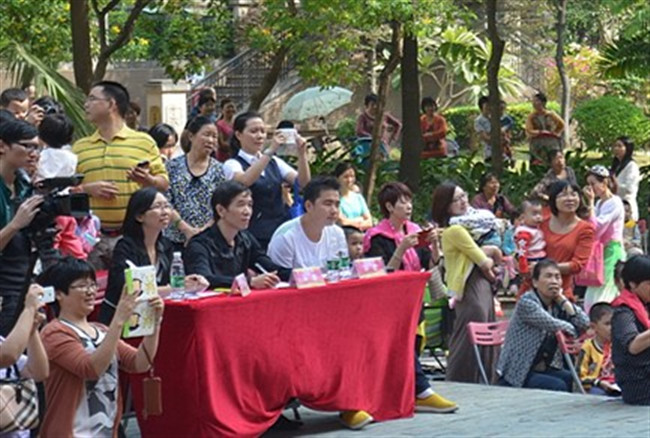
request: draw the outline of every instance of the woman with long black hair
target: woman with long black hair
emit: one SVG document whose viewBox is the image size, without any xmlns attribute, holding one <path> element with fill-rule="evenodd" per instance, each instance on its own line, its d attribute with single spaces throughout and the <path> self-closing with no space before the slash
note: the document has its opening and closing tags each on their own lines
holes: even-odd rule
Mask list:
<svg viewBox="0 0 650 438">
<path fill-rule="evenodd" d="M 173 245 L 171 241 L 162 235 L 162 231 L 168 226 L 171 218 L 172 207 L 165 196 L 153 187 L 137 190 L 129 201 L 123 225 L 123 237 L 117 242 L 113 255 L 113 259 L 104 300 L 101 306 L 99 320 L 105 324 L 110 324 L 120 299 L 125 280 L 124 271 L 132 264 L 136 266 L 146 266 L 151 265 L 156 266 L 158 290 L 160 295 L 165 295 L 172 291 L 169 285 L 171 266 L 173 255 Z M 208 286 L 207 280 L 199 275 L 188 275 L 185 280 L 185 287 L 189 290 L 197 290 Z"/>
<path fill-rule="evenodd" d="M 616 194 L 624 200 L 629 202 L 632 212 L 632 217 L 635 221 L 639 219 L 639 211 L 637 201 L 637 195 L 641 178 L 638 164 L 633 160 L 634 147 L 634 143 L 629 137 L 621 136 L 615 142 L 612 147 L 614 158 L 610 170 L 611 174 L 615 177 L 618 187 Z"/>
</svg>

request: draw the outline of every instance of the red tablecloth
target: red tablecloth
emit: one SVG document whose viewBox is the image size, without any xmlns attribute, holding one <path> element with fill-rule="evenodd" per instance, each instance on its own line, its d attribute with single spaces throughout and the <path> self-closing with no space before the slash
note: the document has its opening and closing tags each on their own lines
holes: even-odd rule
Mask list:
<svg viewBox="0 0 650 438">
<path fill-rule="evenodd" d="M 184 302 L 167 302 L 162 328 L 160 349 L 155 360 L 156 372 L 163 380 L 163 415 L 139 421 L 143 437 L 183 436 L 200 437 L 228 436 L 257 436 L 273 425 L 289 399 L 296 397 L 304 404 L 315 409 L 330 411 L 361 409 L 369 411 L 377 421 L 408 417 L 414 412 L 414 339 L 427 273 L 395 273 L 387 276 L 364 280 L 353 280 L 306 290 L 291 289 L 253 292 L 247 297 L 216 297 Z M 141 386 L 134 381 L 133 392 L 137 413 L 141 416 Z"/>
</svg>

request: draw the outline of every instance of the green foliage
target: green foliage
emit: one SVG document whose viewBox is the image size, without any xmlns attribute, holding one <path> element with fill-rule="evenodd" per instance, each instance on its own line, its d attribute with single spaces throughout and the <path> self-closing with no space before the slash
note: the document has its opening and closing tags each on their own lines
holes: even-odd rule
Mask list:
<svg viewBox="0 0 650 438">
<path fill-rule="evenodd" d="M 12 58 L 12 52 L 5 51 L 10 38 L 21 43 L 25 49 L 40 59 L 49 66 L 55 66 L 62 61 L 67 61 L 71 60 L 70 49 L 70 21 L 68 0 L 41 0 L 37 1 L 21 0 L 1 0 L 0 5 L 0 45 L 5 47 L 0 58 L 5 61 Z"/>
<path fill-rule="evenodd" d="M 623 135 L 629 136 L 638 146 L 646 146 L 650 140 L 650 119 L 644 115 L 642 110 L 626 100 L 611 96 L 604 96 L 583 103 L 577 106 L 573 113 L 573 117 L 578 123 L 577 133 L 589 149 L 607 151 L 616 138 Z"/>
<path fill-rule="evenodd" d="M 483 39 L 475 32 L 464 26 L 445 23 L 445 27 L 436 26 L 428 36 L 420 38 L 418 59 L 421 77 L 429 77 L 435 82 L 438 93 L 436 97 L 440 108 L 444 109 L 454 104 L 477 100 L 480 95 L 487 93 L 487 65 L 491 50 L 490 42 Z M 499 70 L 499 90 L 502 97 L 511 98 L 522 95 L 525 86 L 509 66 L 509 59 L 507 56 Z M 399 74 L 393 80 L 393 86 L 399 85 Z"/>
<path fill-rule="evenodd" d="M 167 74 L 174 80 L 181 79 L 190 74 L 199 72 L 206 67 L 209 62 L 232 51 L 233 37 L 232 21 L 225 3 L 221 1 L 212 1 L 208 8 L 199 11 L 187 0 L 163 3 L 155 9 L 144 11 L 136 22 L 132 38 L 127 45 L 117 51 L 113 57 L 116 60 L 157 60 L 165 69 Z M 120 10 L 110 15 L 111 22 L 110 33 L 117 35 L 128 14 L 128 10 Z"/>
<path fill-rule="evenodd" d="M 449 109 L 443 112 L 443 115 L 446 119 L 449 127 L 453 134 L 450 138 L 454 138 L 462 148 L 472 148 L 476 146 L 476 139 L 474 131 L 474 121 L 479 114 L 479 110 L 477 105 L 460 106 Z M 506 113 L 512 117 L 515 121 L 512 139 L 515 142 L 520 142 L 525 140 L 525 131 L 524 133 L 525 122 L 528 116 L 533 110 L 530 102 L 525 102 L 521 103 L 513 104 L 507 106 Z M 560 112 L 559 104 L 551 100 L 546 107 L 555 112 Z"/>
</svg>

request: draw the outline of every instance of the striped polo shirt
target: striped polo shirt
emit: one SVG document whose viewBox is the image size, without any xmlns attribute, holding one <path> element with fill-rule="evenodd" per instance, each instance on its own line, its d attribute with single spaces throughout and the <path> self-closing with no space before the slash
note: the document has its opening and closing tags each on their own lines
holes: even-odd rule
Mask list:
<svg viewBox="0 0 650 438">
<path fill-rule="evenodd" d="M 135 131 L 124 125 L 122 129 L 116 133 L 110 141 L 103 139 L 97 131 L 89 137 L 85 137 L 77 141 L 73 147 L 73 151 L 78 157 L 77 172 L 84 174 L 84 183 L 100 181 L 114 182 L 117 186 L 119 193 L 115 198 L 110 200 L 91 197 L 90 202 L 91 209 L 101 220 L 102 228 L 108 230 L 117 230 L 121 228 L 129 199 L 134 192 L 141 188 L 139 184 L 127 179 L 126 172 L 134 167 L 140 162 L 146 160 L 150 162 L 150 173 L 155 176 L 162 175 L 168 180 L 166 169 L 154 140 L 146 133 Z"/>
</svg>

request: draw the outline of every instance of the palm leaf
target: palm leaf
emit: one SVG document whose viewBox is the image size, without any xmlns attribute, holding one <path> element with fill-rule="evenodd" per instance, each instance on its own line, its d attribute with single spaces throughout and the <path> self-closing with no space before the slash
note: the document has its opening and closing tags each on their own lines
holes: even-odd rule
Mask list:
<svg viewBox="0 0 650 438">
<path fill-rule="evenodd" d="M 3 58 L 9 59 L 8 69 L 13 78 L 14 83 L 20 83 L 22 78 L 26 75 L 33 76 L 33 81 L 38 89 L 44 89 L 63 106 L 75 129 L 76 138 L 89 135 L 94 131 L 85 118 L 85 112 L 83 106 L 85 97 L 82 91 L 66 78 L 26 50 L 24 46 L 10 39 L 7 46 L 3 47 Z M 10 52 L 12 56 L 5 57 Z"/>
</svg>

